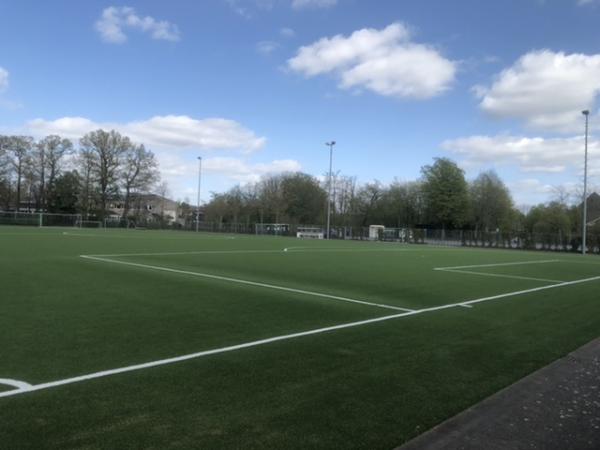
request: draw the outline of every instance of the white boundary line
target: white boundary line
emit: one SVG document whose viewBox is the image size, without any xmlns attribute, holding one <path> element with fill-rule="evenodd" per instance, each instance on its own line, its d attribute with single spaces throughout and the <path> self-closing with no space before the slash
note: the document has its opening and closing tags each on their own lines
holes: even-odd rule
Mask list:
<svg viewBox="0 0 600 450">
<path fill-rule="evenodd" d="M 138 370 L 170 364 L 216 354 L 224 353 L 286 340 L 333 331 L 366 325 L 379 322 L 431 312 L 457 307 L 469 307 L 475 304 L 519 295 L 600 280 L 600 276 L 534 288 L 471 300 L 391 315 L 311 330 L 253 341 L 231 346 L 213 349 L 185 355 L 138 364 L 114 369 L 101 371 L 89 374 L 24 387 L 0 393 L 0 398 L 14 396 L 27 393 L 85 381 Z"/>
<path fill-rule="evenodd" d="M 399 311 L 409 312 L 413 312 L 414 310 L 406 308 L 371 302 L 343 297 L 317 292 L 298 289 L 275 285 L 240 279 L 210 274 L 176 269 L 166 267 L 149 265 L 131 262 L 115 260 L 88 255 L 80 255 L 81 258 L 97 261 L 124 265 L 141 268 L 194 276 L 228 282 L 282 291 L 318 297 L 371 306 Z"/>
<path fill-rule="evenodd" d="M 14 387 L 18 389 L 19 390 L 26 390 L 32 387 L 32 385 L 28 383 L 19 380 L 0 378 L 0 385 L 6 385 Z"/>
<path fill-rule="evenodd" d="M 170 252 L 139 253 L 109 254 L 80 255 L 82 257 L 106 258 L 115 257 L 123 257 L 146 256 L 170 256 L 185 255 L 208 254 L 245 254 L 268 253 L 282 253 L 282 250 L 202 250 L 200 251 L 192 251 Z"/>
<path fill-rule="evenodd" d="M 472 265 L 459 266 L 445 267 L 434 268 L 433 270 L 439 271 L 442 270 L 465 269 L 474 268 L 497 267 L 504 266 L 527 265 L 532 264 L 541 264 L 561 262 L 560 260 L 555 259 L 553 260 L 537 260 L 517 262 L 501 263 L 486 264 Z"/>
<path fill-rule="evenodd" d="M 277 249 L 271 250 L 210 250 L 191 251 L 171 252 L 136 253 L 110 254 L 104 254 L 82 255 L 80 256 L 95 257 L 123 257 L 146 256 L 169 256 L 184 255 L 207 254 L 254 254 L 293 253 L 308 253 L 331 252 L 408 252 L 421 251 L 416 249 L 346 249 L 342 248 L 336 249 L 322 249 L 316 248 L 311 250 L 307 249 L 299 250 L 294 250 L 293 247 L 288 247 L 281 250 Z"/>
<path fill-rule="evenodd" d="M 484 276 L 501 278 L 505 278 L 523 280 L 527 280 L 544 282 L 559 283 L 563 283 L 565 280 L 554 280 L 539 278 L 530 277 L 513 275 L 500 274 L 480 272 L 470 271 L 465 270 L 443 269 L 435 269 L 438 271 L 442 272 L 457 273 L 477 275 Z"/>
</svg>

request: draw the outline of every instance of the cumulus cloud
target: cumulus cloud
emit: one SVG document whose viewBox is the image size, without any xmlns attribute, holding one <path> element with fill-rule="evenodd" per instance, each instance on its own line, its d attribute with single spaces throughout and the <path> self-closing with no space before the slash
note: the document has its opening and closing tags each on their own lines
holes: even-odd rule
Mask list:
<svg viewBox="0 0 600 450">
<path fill-rule="evenodd" d="M 272 41 L 259 41 L 261 42 L 257 43 L 256 48 L 258 52 L 264 55 L 268 55 L 272 53 L 280 47 L 280 44 L 276 42 Z"/>
<path fill-rule="evenodd" d="M 335 6 L 337 4 L 337 0 L 292 0 L 292 8 L 296 10 L 306 9 L 315 8 L 313 9 L 323 8 L 327 8 Z"/>
<path fill-rule="evenodd" d="M 291 38 L 295 36 L 296 35 L 295 31 L 292 28 L 286 27 L 282 28 L 280 30 L 281 37 L 282 36 L 286 38 Z"/>
<path fill-rule="evenodd" d="M 600 54 L 593 55 L 556 53 L 548 50 L 526 53 L 512 66 L 501 72 L 490 87 L 476 86 L 473 91 L 481 99 L 480 106 L 482 110 L 496 117 L 522 120 L 530 127 L 554 131 L 571 132 L 582 128 L 581 110 L 592 108 L 600 91 Z"/>
<path fill-rule="evenodd" d="M 118 44 L 123 43 L 128 39 L 125 30 L 130 29 L 147 33 L 154 39 L 172 41 L 178 41 L 180 38 L 180 32 L 176 25 L 164 20 L 158 20 L 149 16 L 142 17 L 137 15 L 134 8 L 124 6 L 120 7 L 112 6 L 103 10 L 100 19 L 95 23 L 95 27 L 105 42 Z"/>
<path fill-rule="evenodd" d="M 1 92 L 5 91 L 8 87 L 9 81 L 9 74 L 7 70 L 1 67 L 0 68 L 0 92 Z"/>
<path fill-rule="evenodd" d="M 576 137 L 548 139 L 540 137 L 529 138 L 504 135 L 498 136 L 474 136 L 446 141 L 442 143 L 442 148 L 453 153 L 462 159 L 462 165 L 467 168 L 474 168 L 492 165 L 509 165 L 516 166 L 521 172 L 554 173 L 560 173 L 569 170 L 581 170 L 583 166 L 583 154 L 584 144 L 583 137 Z M 600 175 L 600 141 L 590 141 L 589 148 L 590 175 Z"/>
<path fill-rule="evenodd" d="M 222 190 L 239 183 L 244 184 L 260 180 L 264 175 L 298 171 L 302 168 L 298 161 L 292 160 L 274 160 L 269 162 L 255 163 L 243 158 L 225 157 L 205 157 L 202 162 L 202 170 L 203 176 L 208 183 L 203 183 L 205 187 L 202 197 L 207 198 L 213 184 L 218 184 Z M 186 159 L 180 152 L 166 151 L 160 151 L 156 153 L 161 171 L 161 176 L 179 197 L 192 196 L 196 194 L 197 172 L 198 168 L 197 161 Z"/>
<path fill-rule="evenodd" d="M 100 128 L 107 129 L 114 129 L 131 137 L 134 141 L 142 143 L 150 147 L 157 147 L 177 149 L 188 148 L 211 150 L 237 150 L 248 153 L 258 150 L 264 146 L 266 139 L 258 136 L 252 131 L 244 127 L 236 121 L 220 118 L 194 119 L 188 116 L 166 115 L 168 116 L 155 116 L 147 120 L 129 122 L 125 123 L 99 123 L 83 117 L 65 117 L 54 120 L 37 119 L 27 122 L 23 131 L 36 136 L 44 136 L 50 134 L 57 134 L 74 140 L 78 139 L 86 133 Z"/>
<path fill-rule="evenodd" d="M 380 95 L 401 98 L 425 99 L 441 94 L 449 88 L 454 79 L 456 71 L 456 63 L 445 58 L 436 50 L 430 46 L 412 42 L 409 29 L 401 23 L 394 23 L 383 29 L 363 29 L 356 31 L 349 36 L 337 35 L 330 38 L 323 38 L 310 45 L 301 47 L 293 58 L 288 60 L 288 68 L 309 77 L 331 73 L 339 79 L 339 87 L 343 89 L 367 89 Z"/>
</svg>

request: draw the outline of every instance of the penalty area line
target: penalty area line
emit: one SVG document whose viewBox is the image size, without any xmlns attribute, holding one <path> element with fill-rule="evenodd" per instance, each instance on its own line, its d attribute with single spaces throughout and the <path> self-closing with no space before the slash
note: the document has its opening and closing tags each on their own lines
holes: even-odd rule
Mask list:
<svg viewBox="0 0 600 450">
<path fill-rule="evenodd" d="M 94 379 L 160 366 L 171 364 L 216 354 L 224 353 L 292 339 L 366 325 L 411 316 L 458 307 L 464 307 L 468 308 L 475 304 L 505 298 L 517 296 L 540 291 L 600 280 L 600 276 L 552 285 L 518 291 L 466 301 L 406 312 L 359 321 L 310 330 L 296 333 L 278 336 L 200 352 L 164 359 L 113 369 L 93 373 L 34 385 L 27 384 L 20 388 L 0 393 L 0 398 L 14 396 Z"/>
<path fill-rule="evenodd" d="M 90 260 L 123 265 L 146 269 L 193 276 L 221 281 L 269 289 L 282 291 L 311 296 L 324 298 L 375 307 L 399 311 L 410 312 L 415 310 L 395 306 L 344 297 L 323 293 L 258 282 L 216 275 L 204 273 L 169 268 L 167 267 L 150 265 L 124 261 L 115 260 L 88 255 L 79 255 L 82 258 Z"/>
</svg>

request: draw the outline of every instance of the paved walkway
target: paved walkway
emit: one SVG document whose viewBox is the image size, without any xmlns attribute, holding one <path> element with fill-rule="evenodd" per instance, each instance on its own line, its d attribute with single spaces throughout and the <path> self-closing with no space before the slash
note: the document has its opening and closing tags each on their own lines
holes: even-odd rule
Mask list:
<svg viewBox="0 0 600 450">
<path fill-rule="evenodd" d="M 541 369 L 479 403 L 402 446 L 400 450 L 414 450 L 418 449 L 437 450 L 461 449 L 512 450 L 528 449 L 559 450 L 600 449 L 600 337 L 563 358 Z"/>
</svg>

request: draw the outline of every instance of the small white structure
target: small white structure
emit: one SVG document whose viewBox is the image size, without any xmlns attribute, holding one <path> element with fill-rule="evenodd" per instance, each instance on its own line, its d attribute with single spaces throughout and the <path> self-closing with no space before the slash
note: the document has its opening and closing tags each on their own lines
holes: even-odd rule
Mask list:
<svg viewBox="0 0 600 450">
<path fill-rule="evenodd" d="M 381 225 L 370 225 L 369 228 L 369 240 L 379 240 L 383 233 L 385 229 L 385 226 Z"/>
<path fill-rule="evenodd" d="M 297 238 L 308 239 L 324 239 L 324 233 L 321 228 L 313 227 L 298 227 L 296 234 Z"/>
</svg>

